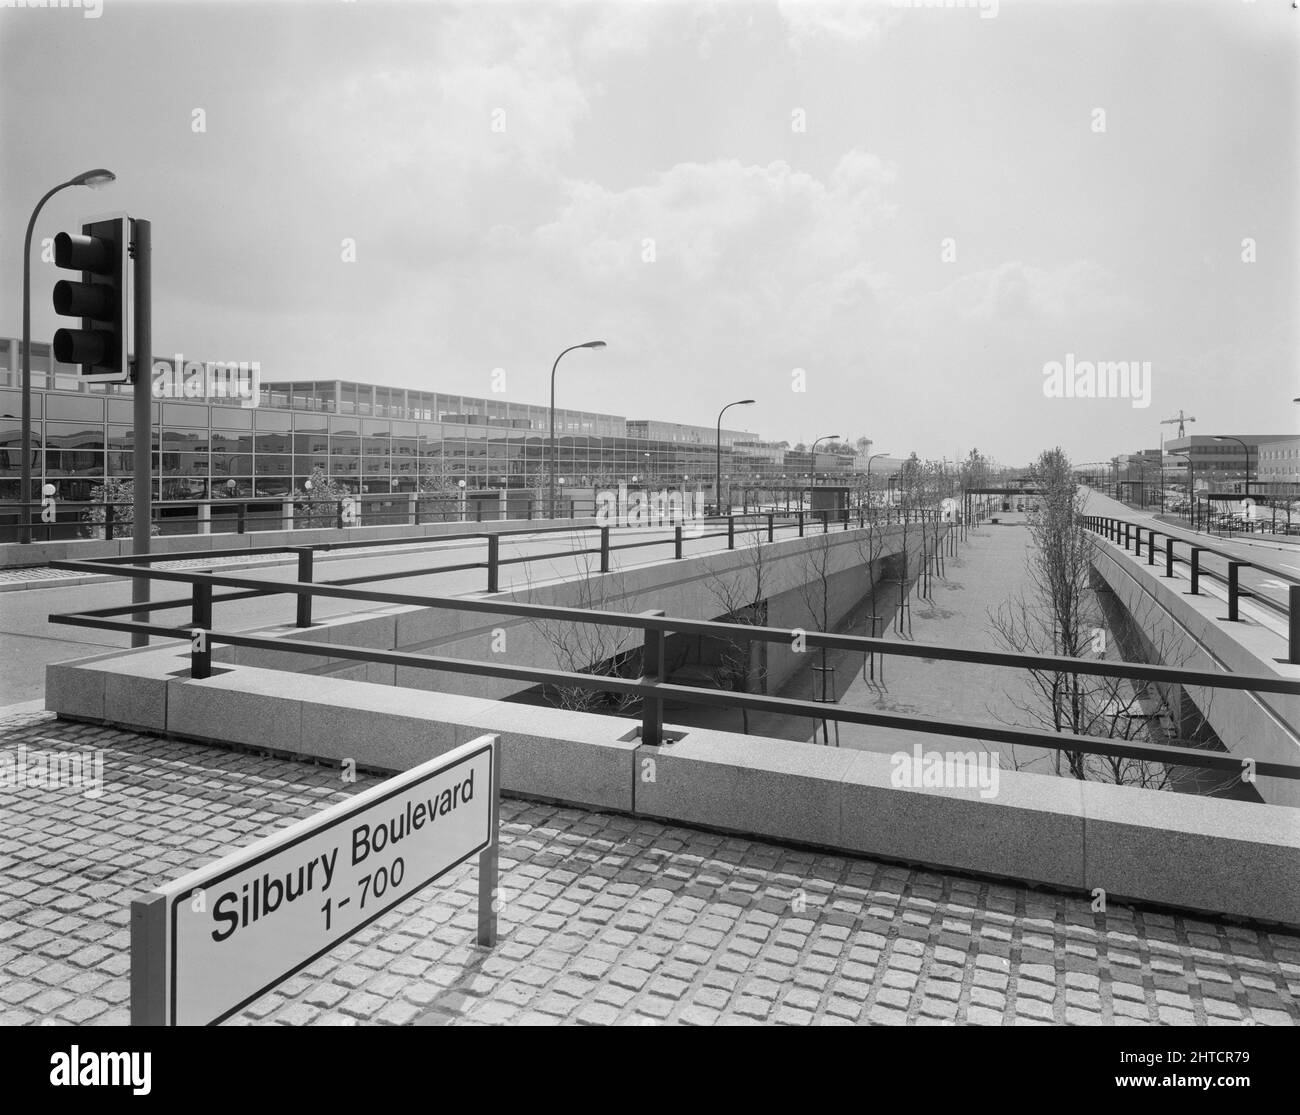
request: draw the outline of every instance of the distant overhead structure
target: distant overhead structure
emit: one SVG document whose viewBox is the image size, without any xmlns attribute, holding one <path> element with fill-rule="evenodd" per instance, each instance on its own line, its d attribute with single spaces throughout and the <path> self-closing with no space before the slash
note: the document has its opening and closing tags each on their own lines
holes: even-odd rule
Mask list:
<svg viewBox="0 0 1300 1115">
<path fill-rule="evenodd" d="M 1165 420 L 1162 420 L 1161 424 L 1177 424 L 1178 428 L 1177 436 L 1181 439 L 1185 436 L 1185 422 L 1196 422 L 1196 417 L 1185 416 L 1181 408 L 1178 415 L 1179 416 Z"/>
</svg>

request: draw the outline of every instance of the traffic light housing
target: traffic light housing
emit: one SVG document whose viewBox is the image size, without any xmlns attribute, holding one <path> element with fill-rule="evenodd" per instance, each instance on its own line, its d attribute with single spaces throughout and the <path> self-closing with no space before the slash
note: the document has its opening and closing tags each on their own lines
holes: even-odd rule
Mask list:
<svg viewBox="0 0 1300 1115">
<path fill-rule="evenodd" d="M 124 215 L 86 222 L 80 235 L 60 233 L 54 238 L 54 265 L 81 272 L 81 281 L 59 280 L 52 289 L 55 313 L 80 318 L 80 328 L 57 329 L 53 339 L 54 358 L 61 363 L 79 364 L 84 381 L 126 383 L 132 378 L 129 360 L 130 287 L 130 219 Z"/>
</svg>

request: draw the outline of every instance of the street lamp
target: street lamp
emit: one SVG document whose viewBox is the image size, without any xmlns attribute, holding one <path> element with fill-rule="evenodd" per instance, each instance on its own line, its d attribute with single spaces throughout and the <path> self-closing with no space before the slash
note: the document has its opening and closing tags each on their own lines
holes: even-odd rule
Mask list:
<svg viewBox="0 0 1300 1115">
<path fill-rule="evenodd" d="M 1246 466 L 1245 473 L 1245 495 L 1248 499 L 1250 495 L 1250 461 L 1249 448 L 1245 442 L 1238 438 L 1230 436 L 1215 436 L 1214 440 L 1219 442 L 1226 441 L 1234 441 L 1241 445 L 1245 453 Z"/>
<path fill-rule="evenodd" d="M 815 439 L 810 450 L 811 461 L 810 464 L 811 470 L 809 476 L 810 481 L 809 490 L 809 510 L 812 510 L 813 495 L 812 490 L 815 486 L 816 476 L 816 448 L 819 443 L 823 441 L 836 441 L 841 440 L 840 435 L 828 435 Z"/>
<path fill-rule="evenodd" d="M 732 402 L 724 406 L 719 413 L 717 420 L 715 501 L 718 515 L 722 515 L 721 484 L 721 425 L 723 414 L 733 406 L 753 405 L 756 401 L 752 399 L 746 399 Z M 730 514 L 730 505 L 728 500 L 728 514 Z"/>
<path fill-rule="evenodd" d="M 871 487 L 870 483 L 871 467 L 872 461 L 880 457 L 886 457 L 890 454 L 886 452 L 870 455 L 866 467 L 866 483 L 868 506 L 869 511 L 871 508 Z"/>
<path fill-rule="evenodd" d="M 592 341 L 566 348 L 557 356 L 552 369 L 550 383 L 550 434 L 549 439 L 550 461 L 549 479 L 551 518 L 555 518 L 556 496 L 556 474 L 558 465 L 555 432 L 555 375 L 560 359 L 568 352 L 577 349 L 594 349 L 606 347 L 605 341 Z"/>
<path fill-rule="evenodd" d="M 1191 454 L 1190 450 L 1170 450 L 1171 455 L 1182 455 L 1186 457 L 1188 470 L 1189 525 L 1196 529 L 1194 516 L 1195 506 L 1194 470 Z"/>
<path fill-rule="evenodd" d="M 72 186 L 84 186 L 96 188 L 114 181 L 116 176 L 106 169 L 95 169 L 83 173 L 52 188 L 40 199 L 32 213 L 26 229 L 23 258 L 22 360 L 21 450 L 22 454 L 20 500 L 20 543 L 31 543 L 31 517 L 30 498 L 31 476 L 31 456 L 30 281 L 31 242 L 36 220 L 44 205 L 55 193 Z"/>
</svg>

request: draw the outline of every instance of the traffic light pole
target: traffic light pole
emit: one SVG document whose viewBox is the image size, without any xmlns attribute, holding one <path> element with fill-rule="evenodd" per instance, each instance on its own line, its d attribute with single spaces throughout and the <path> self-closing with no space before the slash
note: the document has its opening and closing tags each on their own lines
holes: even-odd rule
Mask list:
<svg viewBox="0 0 1300 1115">
<path fill-rule="evenodd" d="M 134 421 L 133 443 L 134 458 L 132 553 L 137 556 L 150 553 L 152 488 L 152 373 L 151 308 L 151 222 L 142 218 L 130 221 L 134 264 L 134 329 L 135 371 L 133 379 Z M 147 603 L 150 597 L 150 582 L 146 577 L 132 578 L 132 604 Z M 132 646 L 147 646 L 150 640 L 146 634 L 132 633 Z M 136 622 L 149 622 L 149 612 L 143 611 L 132 614 Z"/>
</svg>

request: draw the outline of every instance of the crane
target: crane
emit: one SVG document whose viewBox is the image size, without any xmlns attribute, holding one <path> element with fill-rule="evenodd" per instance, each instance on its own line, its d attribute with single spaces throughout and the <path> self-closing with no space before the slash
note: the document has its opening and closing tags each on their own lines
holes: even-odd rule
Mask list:
<svg viewBox="0 0 1300 1115">
<path fill-rule="evenodd" d="M 1178 432 L 1177 436 L 1182 439 L 1185 435 L 1185 430 L 1184 426 L 1185 422 L 1196 422 L 1196 417 L 1186 416 L 1185 417 L 1181 407 L 1178 416 L 1166 420 L 1162 420 L 1161 424 L 1172 424 L 1176 423 L 1178 427 Z"/>
</svg>

